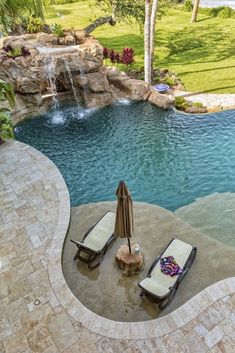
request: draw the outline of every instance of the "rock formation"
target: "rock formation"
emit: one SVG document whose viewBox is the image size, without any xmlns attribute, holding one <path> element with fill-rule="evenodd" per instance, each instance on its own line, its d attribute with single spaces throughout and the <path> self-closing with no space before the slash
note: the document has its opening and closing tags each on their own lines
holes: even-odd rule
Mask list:
<svg viewBox="0 0 235 353">
<path fill-rule="evenodd" d="M 87 36 L 84 31 L 71 31 L 65 32 L 65 36 L 60 38 L 52 34 L 41 33 L 18 36 L 5 37 L 0 40 L 0 79 L 12 84 L 16 95 L 17 105 L 13 115 L 16 121 L 30 115 L 35 115 L 49 107 L 42 102 L 46 102 L 44 98 L 56 93 L 66 93 L 72 96 L 72 88 L 76 90 L 76 94 L 80 101 L 87 107 L 99 107 L 111 104 L 115 100 L 119 98 L 127 98 L 133 100 L 147 100 L 163 108 L 169 108 L 172 101 L 165 96 L 152 92 L 149 87 L 144 81 L 131 79 L 123 72 L 114 67 L 107 67 L 103 66 L 103 48 L 100 43 L 91 36 Z M 23 50 L 28 54 L 15 57 L 12 57 L 12 51 L 17 50 Z M 68 68 L 71 74 L 69 77 Z"/>
</svg>

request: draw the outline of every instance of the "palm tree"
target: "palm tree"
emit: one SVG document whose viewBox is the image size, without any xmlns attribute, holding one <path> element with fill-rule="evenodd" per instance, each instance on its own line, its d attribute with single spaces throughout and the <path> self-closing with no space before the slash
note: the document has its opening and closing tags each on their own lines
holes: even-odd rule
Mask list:
<svg viewBox="0 0 235 353">
<path fill-rule="evenodd" d="M 193 10 L 192 12 L 191 23 L 192 23 L 196 22 L 199 8 L 200 2 L 200 0 L 194 0 Z"/>
<path fill-rule="evenodd" d="M 31 15 L 35 15 L 36 17 L 40 17 L 44 20 L 44 7 L 46 0 L 0 0 L 0 28 L 5 31 L 7 31 L 12 28 L 15 24 L 20 22 L 24 16 Z"/>
<path fill-rule="evenodd" d="M 158 6 L 158 0 L 153 0 L 152 4 L 150 0 L 145 0 L 145 14 L 144 35 L 144 45 L 145 53 L 144 57 L 145 57 L 144 61 L 145 75 L 145 81 L 150 84 L 151 84 L 152 78 L 153 66 L 154 56 L 155 34 L 155 30 L 156 18 Z"/>
<path fill-rule="evenodd" d="M 158 0 L 153 0 L 151 16 L 150 31 L 150 48 L 151 66 L 151 78 L 152 80 L 153 70 L 154 56 L 155 38 L 155 30 L 156 20 L 158 5 Z"/>
<path fill-rule="evenodd" d="M 145 0 L 145 15 L 144 34 L 144 78 L 147 83 L 151 84 L 151 64 L 150 45 L 150 35 L 151 15 L 151 1 L 149 0 Z"/>
</svg>

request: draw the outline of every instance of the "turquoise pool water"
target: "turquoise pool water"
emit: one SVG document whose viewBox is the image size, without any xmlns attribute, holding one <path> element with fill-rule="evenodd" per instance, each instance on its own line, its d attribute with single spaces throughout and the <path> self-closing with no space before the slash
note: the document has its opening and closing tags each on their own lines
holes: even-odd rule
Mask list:
<svg viewBox="0 0 235 353">
<path fill-rule="evenodd" d="M 79 109 L 75 107 L 64 107 L 60 115 L 56 116 L 51 113 L 32 119 L 27 120 L 17 125 L 16 130 L 16 139 L 31 145 L 47 155 L 59 168 L 66 182 L 70 192 L 72 207 L 80 204 L 108 200 L 115 200 L 115 190 L 120 179 L 124 179 L 127 183 L 134 200 L 157 204 L 173 211 L 192 202 L 197 198 L 217 192 L 235 192 L 235 111 L 229 111 L 205 115 L 195 115 L 191 116 L 170 111 L 164 111 L 146 102 L 128 104 L 124 103 L 93 111 Z"/>
</svg>

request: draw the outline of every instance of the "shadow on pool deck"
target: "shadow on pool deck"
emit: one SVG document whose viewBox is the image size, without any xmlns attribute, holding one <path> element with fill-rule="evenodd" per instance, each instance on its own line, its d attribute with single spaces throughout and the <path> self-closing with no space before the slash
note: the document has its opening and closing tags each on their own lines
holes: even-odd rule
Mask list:
<svg viewBox="0 0 235 353">
<path fill-rule="evenodd" d="M 86 230 L 92 225 L 108 210 L 115 210 L 117 202 L 102 202 L 102 203 L 83 205 L 72 209 L 70 227 L 65 241 L 62 262 L 64 275 L 68 285 L 77 298 L 88 308 L 94 312 L 106 318 L 118 321 L 140 321 L 155 318 L 166 314 L 174 310 L 203 289 L 215 282 L 234 275 L 233 261 L 235 254 L 235 249 L 219 242 L 200 233 L 189 225 L 181 220 L 173 213 L 157 206 L 143 203 L 134 203 L 135 235 L 133 239 L 137 241 L 143 249 L 145 257 L 145 267 L 143 272 L 133 277 L 124 277 L 115 263 L 115 255 L 120 245 L 126 241 L 118 238 L 106 254 L 104 260 L 96 270 L 89 270 L 86 264 L 72 260 L 76 250 L 76 246 L 70 242 L 70 239 L 81 240 Z M 197 246 L 198 252 L 194 264 L 181 284 L 171 305 L 165 310 L 161 312 L 155 304 L 139 298 L 138 281 L 146 276 L 148 269 L 155 257 L 161 253 L 174 234 L 180 239 Z"/>
</svg>

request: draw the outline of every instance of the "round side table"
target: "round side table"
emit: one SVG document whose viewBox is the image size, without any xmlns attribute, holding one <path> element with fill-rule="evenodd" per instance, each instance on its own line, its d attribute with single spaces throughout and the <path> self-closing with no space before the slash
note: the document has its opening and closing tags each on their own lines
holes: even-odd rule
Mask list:
<svg viewBox="0 0 235 353">
<path fill-rule="evenodd" d="M 122 245 L 118 251 L 116 256 L 115 258 L 116 262 L 121 270 L 122 270 L 123 274 L 127 276 L 132 276 L 138 274 L 142 270 L 144 262 L 144 255 L 142 251 L 140 251 L 137 255 L 135 252 L 135 247 L 139 245 L 136 243 L 131 243 L 131 254 L 129 253 L 129 249 L 128 245 Z"/>
</svg>

